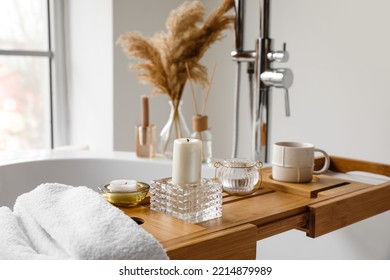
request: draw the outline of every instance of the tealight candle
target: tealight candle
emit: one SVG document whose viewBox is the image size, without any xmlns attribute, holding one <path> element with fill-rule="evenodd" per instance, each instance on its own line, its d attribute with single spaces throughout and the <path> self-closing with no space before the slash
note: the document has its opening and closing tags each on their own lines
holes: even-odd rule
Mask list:
<svg viewBox="0 0 390 280">
<path fill-rule="evenodd" d="M 172 165 L 172 184 L 176 185 L 195 184 L 200 184 L 201 180 L 201 173 L 202 151 L 202 143 L 199 139 L 181 138 L 175 140 L 174 143 Z"/>
<path fill-rule="evenodd" d="M 110 182 L 110 191 L 115 192 L 129 192 L 136 191 L 137 189 L 137 181 L 135 180 L 119 179 L 121 180 L 114 180 Z"/>
</svg>

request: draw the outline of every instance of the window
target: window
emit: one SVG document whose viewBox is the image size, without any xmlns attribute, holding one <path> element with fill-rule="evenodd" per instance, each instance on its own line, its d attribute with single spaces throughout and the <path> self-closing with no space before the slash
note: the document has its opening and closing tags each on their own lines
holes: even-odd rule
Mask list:
<svg viewBox="0 0 390 280">
<path fill-rule="evenodd" d="M 41 0 L 1 0 L 0 5 L 0 125 L 0 151 L 14 151 L 44 149 L 53 147 L 54 143 L 53 114 L 53 92 L 57 92 L 52 81 L 59 81 L 57 74 L 54 80 L 54 55 L 52 48 L 51 30 L 53 27 L 51 11 L 60 10 L 51 8 L 51 4 L 59 1 Z"/>
</svg>

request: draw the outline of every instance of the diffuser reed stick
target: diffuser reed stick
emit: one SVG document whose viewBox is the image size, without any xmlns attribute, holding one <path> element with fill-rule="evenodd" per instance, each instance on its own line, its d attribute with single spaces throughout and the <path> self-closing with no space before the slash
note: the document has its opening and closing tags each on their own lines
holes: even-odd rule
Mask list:
<svg viewBox="0 0 390 280">
<path fill-rule="evenodd" d="M 185 64 L 188 78 L 190 82 L 191 92 L 193 102 L 195 109 L 196 115 L 199 115 L 199 113 L 195 97 L 195 92 L 191 76 L 188 66 L 188 65 L 186 62 Z"/>
<path fill-rule="evenodd" d="M 190 80 L 191 93 L 194 106 L 196 115 L 200 115 L 200 116 L 205 114 L 205 111 L 208 100 L 208 98 L 210 94 L 211 87 L 213 80 L 216 68 L 216 63 L 214 63 L 214 64 L 210 80 L 209 79 L 207 91 L 205 95 L 205 97 L 202 108 L 201 114 L 199 114 L 199 113 L 195 97 L 195 92 L 189 69 L 187 63 L 185 63 L 188 77 L 189 82 Z"/>
<path fill-rule="evenodd" d="M 206 114 L 205 113 L 205 109 L 208 101 L 208 96 L 209 98 L 210 91 L 214 76 L 216 68 L 216 63 L 214 63 L 214 64 L 210 80 L 208 88 L 205 99 L 203 104 L 202 111 L 202 115 Z"/>
</svg>

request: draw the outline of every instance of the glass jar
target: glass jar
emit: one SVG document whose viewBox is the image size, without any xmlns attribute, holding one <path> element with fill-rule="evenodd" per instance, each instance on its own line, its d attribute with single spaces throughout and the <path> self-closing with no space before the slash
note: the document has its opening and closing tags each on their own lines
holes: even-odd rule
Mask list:
<svg viewBox="0 0 390 280">
<path fill-rule="evenodd" d="M 216 167 L 216 176 L 222 184 L 224 191 L 232 195 L 246 195 L 254 192 L 260 187 L 261 183 L 261 178 L 259 170 L 262 166 L 261 162 L 252 161 L 245 159 L 234 158 L 232 159 L 225 160 L 222 162 L 216 162 L 214 166 Z"/>
</svg>

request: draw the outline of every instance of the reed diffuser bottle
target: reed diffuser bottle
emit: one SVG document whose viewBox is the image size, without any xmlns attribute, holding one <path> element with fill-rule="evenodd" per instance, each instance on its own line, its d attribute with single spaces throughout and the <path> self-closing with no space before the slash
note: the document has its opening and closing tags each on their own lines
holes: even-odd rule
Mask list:
<svg viewBox="0 0 390 280">
<path fill-rule="evenodd" d="M 135 138 L 136 146 L 136 156 L 141 157 L 154 158 L 156 151 L 155 152 L 156 141 L 156 129 L 155 125 L 149 123 L 149 101 L 148 97 L 144 95 L 141 98 L 142 122 L 142 124 L 136 126 L 136 140 Z"/>
<path fill-rule="evenodd" d="M 192 97 L 193 102 L 196 115 L 193 116 L 193 133 L 191 134 L 191 138 L 197 139 L 201 140 L 203 145 L 202 152 L 202 163 L 212 163 L 212 135 L 208 126 L 208 118 L 206 114 L 205 116 L 205 111 L 215 71 L 216 67 L 216 64 L 214 64 L 213 70 L 207 91 L 205 97 L 202 108 L 201 113 L 199 113 L 198 107 L 196 102 L 195 93 L 194 87 L 192 81 L 190 71 L 186 63 L 186 68 L 188 77 L 190 81 Z"/>
<path fill-rule="evenodd" d="M 212 135 L 208 127 L 208 117 L 204 115 L 195 115 L 192 120 L 193 122 L 193 133 L 191 134 L 191 138 L 198 139 L 202 141 L 202 162 L 205 163 L 211 163 L 212 161 Z"/>
</svg>

